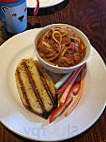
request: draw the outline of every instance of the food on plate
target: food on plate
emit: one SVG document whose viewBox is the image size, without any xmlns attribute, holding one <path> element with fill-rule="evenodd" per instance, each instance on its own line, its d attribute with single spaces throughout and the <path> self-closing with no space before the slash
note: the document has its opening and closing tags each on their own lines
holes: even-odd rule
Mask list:
<svg viewBox="0 0 106 142">
<path fill-rule="evenodd" d="M 23 59 L 18 65 L 16 69 L 15 75 L 16 79 L 16 83 L 19 94 L 22 102 L 26 108 L 44 118 L 47 119 L 52 112 L 57 106 L 57 98 L 55 94 L 55 90 L 54 83 L 50 77 L 48 75 L 45 70 L 38 62 L 33 60 L 34 59 Z"/>
<path fill-rule="evenodd" d="M 61 98 L 60 99 L 58 103 L 60 104 L 64 104 L 64 103 L 69 91 L 72 87 L 72 86 L 74 83 L 77 77 L 81 71 L 81 70 L 84 66 L 83 64 L 82 66 L 78 68 L 78 69 L 74 71 L 67 82 L 61 89 L 56 92 L 57 94 L 62 92 L 63 93 Z"/>
<path fill-rule="evenodd" d="M 71 75 L 73 73 L 71 72 L 67 74 L 66 74 L 62 77 L 61 78 L 55 85 L 55 89 L 58 90 L 61 88 Z"/>
<path fill-rule="evenodd" d="M 75 107 L 80 99 L 81 95 L 83 91 L 84 85 L 85 80 L 86 70 L 85 64 L 81 66 L 71 74 L 72 73 L 70 73 L 66 75 L 54 85 L 54 82 L 46 72 L 44 67 L 41 66 L 38 62 L 33 60 L 34 59 L 23 59 L 17 66 L 15 74 L 16 79 L 16 83 L 19 94 L 22 102 L 27 109 L 42 117 L 46 119 L 50 116 L 49 120 L 50 124 L 52 122 L 60 115 L 65 111 L 65 116 L 68 116 L 70 113 Z M 61 94 L 61 95 L 60 99 L 57 99 L 60 92 Z M 68 110 L 66 112 L 66 108 L 69 106 Z M 56 91 L 56 87 L 58 88 L 57 93 Z M 64 81 L 64 85 L 63 83 Z"/>
<path fill-rule="evenodd" d="M 75 82 L 73 85 L 70 90 L 69 90 L 64 103 L 63 104 L 59 104 L 58 108 L 56 108 L 50 117 L 49 120 L 50 124 L 52 122 L 65 111 L 68 106 L 69 106 L 68 110 L 65 112 L 65 116 L 68 116 L 76 106 L 79 101 L 81 97 L 82 92 L 83 92 L 85 80 L 86 72 L 86 68 L 83 68 L 81 71 L 80 77 L 80 81 Z M 73 104 L 70 106 L 68 105 Z"/>
<path fill-rule="evenodd" d="M 76 84 L 76 89 L 78 87 L 77 91 L 78 90 L 78 95 L 74 92 L 75 87 L 73 87 L 73 96 L 77 95 L 77 97 L 74 103 L 73 103 L 73 105 L 68 109 L 67 112 L 65 113 L 65 116 L 69 115 L 71 112 L 75 107 L 79 101 L 79 100 L 81 97 L 84 88 L 84 84 L 85 84 L 86 69 L 85 68 L 81 71 L 81 82 L 80 82 L 80 85 Z M 79 86 L 79 87 L 78 86 Z"/>
<path fill-rule="evenodd" d="M 86 50 L 87 48 L 85 44 L 79 35 L 74 32 L 70 27 L 66 26 L 60 26 L 62 27 L 56 26 L 58 27 L 51 28 L 49 29 L 43 34 L 38 38 L 37 47 L 37 51 L 41 58 L 45 60 L 47 62 L 55 66 L 64 67 L 69 67 L 74 66 L 80 63 L 84 58 L 86 54 Z"/>
</svg>

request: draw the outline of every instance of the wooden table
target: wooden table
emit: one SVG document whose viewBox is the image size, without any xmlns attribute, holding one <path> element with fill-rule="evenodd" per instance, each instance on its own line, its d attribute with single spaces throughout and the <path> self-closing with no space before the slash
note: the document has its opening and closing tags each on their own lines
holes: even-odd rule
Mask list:
<svg viewBox="0 0 106 142">
<path fill-rule="evenodd" d="M 28 9 L 28 29 L 37 27 L 36 28 L 45 26 L 49 24 L 58 23 L 66 23 L 75 26 L 81 30 L 87 35 L 90 40 L 90 41 L 93 46 L 100 54 L 104 60 L 105 64 L 106 62 L 106 11 L 106 0 L 65 0 L 65 1 L 53 7 L 40 9 L 38 14 L 37 16 L 33 16 L 33 9 Z M 102 142 L 106 141 L 106 123 L 105 119 L 106 111 L 104 111 L 97 122 L 90 128 L 88 130 L 74 138 L 65 141 L 74 142 Z M 0 123 L 0 142 L 27 142 L 31 141 L 17 135 L 10 131 L 6 128 Z M 10 37 L 11 35 L 6 32 L 1 21 L 0 22 L 0 45 Z"/>
</svg>

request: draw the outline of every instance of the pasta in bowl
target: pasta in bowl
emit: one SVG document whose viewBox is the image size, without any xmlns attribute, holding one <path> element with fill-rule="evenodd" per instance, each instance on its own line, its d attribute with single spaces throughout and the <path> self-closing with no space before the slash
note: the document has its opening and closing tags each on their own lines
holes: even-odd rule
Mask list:
<svg viewBox="0 0 106 142">
<path fill-rule="evenodd" d="M 86 62 L 87 62 L 91 52 L 91 48 L 90 43 L 87 37 L 81 31 L 74 27 L 66 24 L 54 24 L 45 27 L 40 31 L 36 37 L 35 42 L 35 51 L 39 61 L 45 68 L 53 72 L 58 73 L 67 73 L 72 71 L 76 69 Z"/>
</svg>

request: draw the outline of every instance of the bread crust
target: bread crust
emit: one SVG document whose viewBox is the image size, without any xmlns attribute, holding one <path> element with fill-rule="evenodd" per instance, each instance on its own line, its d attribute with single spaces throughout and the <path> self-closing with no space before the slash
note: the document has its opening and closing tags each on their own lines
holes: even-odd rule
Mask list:
<svg viewBox="0 0 106 142">
<path fill-rule="evenodd" d="M 23 59 L 18 65 L 16 69 L 15 75 L 17 88 L 22 102 L 27 109 L 44 118 L 47 119 L 52 112 L 57 106 L 58 102 L 57 103 L 57 98 L 55 94 L 55 89 L 53 80 L 50 77 L 46 72 L 44 68 L 38 62 L 33 60 L 34 59 Z"/>
</svg>

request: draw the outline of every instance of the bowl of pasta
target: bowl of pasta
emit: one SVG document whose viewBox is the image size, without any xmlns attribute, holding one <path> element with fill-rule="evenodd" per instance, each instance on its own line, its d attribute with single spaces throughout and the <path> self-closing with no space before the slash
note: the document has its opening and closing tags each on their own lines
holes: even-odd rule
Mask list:
<svg viewBox="0 0 106 142">
<path fill-rule="evenodd" d="M 65 24 L 52 24 L 41 29 L 38 33 L 35 39 L 35 52 L 39 62 L 43 65 L 46 69 L 55 73 L 67 73 L 71 72 L 75 70 L 88 61 L 89 58 L 91 54 L 91 47 L 89 39 L 87 38 L 85 34 L 78 29 L 73 26 Z"/>
</svg>

